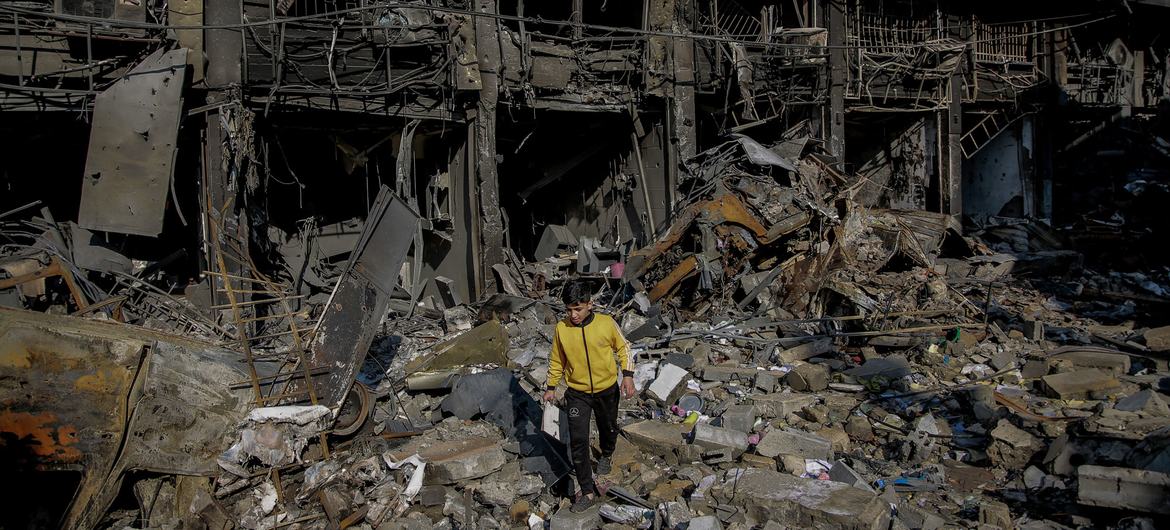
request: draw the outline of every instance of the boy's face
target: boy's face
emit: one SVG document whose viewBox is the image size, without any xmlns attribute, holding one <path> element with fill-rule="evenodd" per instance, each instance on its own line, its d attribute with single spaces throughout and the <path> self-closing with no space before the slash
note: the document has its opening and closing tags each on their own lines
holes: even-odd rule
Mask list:
<svg viewBox="0 0 1170 530">
<path fill-rule="evenodd" d="M 590 301 L 572 304 L 566 307 L 569 319 L 574 325 L 580 325 L 590 313 L 592 308 L 592 302 Z"/>
</svg>

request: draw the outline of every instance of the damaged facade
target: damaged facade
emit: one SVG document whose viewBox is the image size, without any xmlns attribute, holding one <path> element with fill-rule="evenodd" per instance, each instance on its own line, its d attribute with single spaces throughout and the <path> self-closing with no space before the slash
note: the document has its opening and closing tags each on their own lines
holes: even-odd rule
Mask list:
<svg viewBox="0 0 1170 530">
<path fill-rule="evenodd" d="M 421 0 L 408 2 L 0 0 L 0 429 L 12 526 L 487 528 L 739 528 L 1152 526 L 1170 507 L 1168 387 L 1170 279 L 1160 207 L 1170 184 L 1170 49 L 1160 37 L 1170 6 L 1159 0 L 1048 2 L 672 1 Z M 572 468 L 553 412 L 538 405 L 560 287 L 571 277 L 593 279 L 598 307 L 616 317 L 635 349 L 638 397 L 623 403 L 619 446 L 604 505 L 582 516 L 564 508 Z"/>
</svg>

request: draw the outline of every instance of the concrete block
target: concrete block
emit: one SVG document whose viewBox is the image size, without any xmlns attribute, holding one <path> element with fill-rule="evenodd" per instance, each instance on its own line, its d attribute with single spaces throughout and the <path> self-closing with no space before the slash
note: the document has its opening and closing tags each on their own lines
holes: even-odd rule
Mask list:
<svg viewBox="0 0 1170 530">
<path fill-rule="evenodd" d="M 580 513 L 574 513 L 568 508 L 563 508 L 551 517 L 550 524 L 550 530 L 594 530 L 602 526 L 602 520 L 599 513 L 601 503 L 596 503 L 588 509 Z"/>
<path fill-rule="evenodd" d="M 841 483 L 800 478 L 769 470 L 749 468 L 736 480 L 728 480 L 712 488 L 712 495 L 717 498 L 725 498 L 729 504 L 742 507 L 748 517 L 760 521 L 782 521 L 793 528 L 831 528 L 849 530 L 885 530 L 889 524 L 889 508 L 885 501 L 874 495 Z"/>
<path fill-rule="evenodd" d="M 729 463 L 735 461 L 735 448 L 723 448 L 703 452 L 701 456 L 701 461 L 705 464 L 711 466 L 723 463 Z"/>
<path fill-rule="evenodd" d="M 833 464 L 829 472 L 829 479 L 835 482 L 843 483 L 873 494 L 877 492 L 869 485 L 867 481 L 858 474 L 844 462 L 837 460 Z"/>
<path fill-rule="evenodd" d="M 1014 367 L 1017 363 L 1017 358 L 1014 353 L 1007 351 L 1002 351 L 994 354 L 989 361 L 989 363 L 996 371 L 1000 371 Z"/>
<path fill-rule="evenodd" d="M 1116 403 L 1114 408 L 1121 411 L 1138 412 L 1153 416 L 1170 416 L 1170 409 L 1164 399 L 1158 393 L 1151 389 L 1146 389 L 1120 400 Z"/>
<path fill-rule="evenodd" d="M 715 516 L 702 516 L 690 520 L 687 530 L 723 530 L 723 526 L 719 519 Z"/>
<path fill-rule="evenodd" d="M 1151 328 L 1144 333 L 1145 342 L 1147 347 L 1154 351 L 1170 351 L 1170 326 L 1164 326 L 1156 328 Z"/>
<path fill-rule="evenodd" d="M 874 434 L 871 422 L 866 417 L 860 416 L 850 416 L 845 425 L 845 430 L 851 439 L 863 442 L 869 442 L 874 440 Z"/>
<path fill-rule="evenodd" d="M 830 442 L 832 452 L 849 452 L 851 448 L 851 443 L 850 438 L 846 431 L 839 427 L 829 427 L 817 431 L 816 435 Z"/>
<path fill-rule="evenodd" d="M 690 375 L 688 371 L 674 364 L 665 363 L 660 366 L 657 378 L 651 383 L 646 394 L 660 402 L 669 404 L 671 402 L 672 394 L 679 385 Z"/>
<path fill-rule="evenodd" d="M 1038 360 L 1028 360 L 1021 369 L 1021 377 L 1026 380 L 1031 379 L 1036 379 L 1047 375 L 1049 371 L 1049 365 L 1046 361 Z"/>
<path fill-rule="evenodd" d="M 437 485 L 432 485 L 430 486 L 423 486 L 420 490 L 419 494 L 420 502 L 423 506 L 429 507 L 436 506 L 440 506 L 444 504 L 446 495 L 446 487 Z"/>
<path fill-rule="evenodd" d="M 1094 369 L 1083 369 L 1075 371 L 1044 376 L 1042 380 L 1049 395 L 1067 400 L 1089 398 L 1092 393 L 1110 390 L 1120 387 L 1119 381 L 1112 376 L 1102 371 Z"/>
<path fill-rule="evenodd" d="M 664 502 L 658 506 L 658 510 L 662 517 L 664 524 L 664 528 L 668 530 L 684 530 L 691 519 L 691 514 L 689 509 L 683 502 Z"/>
<path fill-rule="evenodd" d="M 741 457 L 741 461 L 747 466 L 765 469 L 776 470 L 777 466 L 776 459 L 756 454 L 745 453 Z"/>
<path fill-rule="evenodd" d="M 744 368 L 736 366 L 715 365 L 704 367 L 702 374 L 702 379 L 706 381 L 725 382 L 742 381 L 750 384 L 754 382 L 755 377 L 758 370 L 751 368 Z"/>
<path fill-rule="evenodd" d="M 1129 372 L 1131 364 L 1129 355 L 1104 351 L 1099 351 L 1095 349 L 1075 349 L 1077 350 L 1063 351 L 1057 350 L 1048 359 L 1049 365 L 1059 362 L 1073 365 L 1078 368 L 1091 368 L 1104 371 L 1113 376 L 1124 375 Z"/>
<path fill-rule="evenodd" d="M 890 529 L 936 530 L 942 528 L 947 527 L 947 521 L 936 514 L 920 508 L 912 502 L 902 502 L 897 505 L 897 516 L 894 524 Z"/>
<path fill-rule="evenodd" d="M 829 459 L 832 455 L 831 442 L 813 434 L 786 428 L 786 429 L 769 431 L 756 446 L 756 452 L 761 455 L 773 458 L 782 455 L 793 455 L 811 459 Z"/>
<path fill-rule="evenodd" d="M 1023 333 L 1025 338 L 1032 341 L 1040 341 L 1045 339 L 1045 327 L 1043 322 L 1031 319 L 1025 319 L 1023 323 Z"/>
<path fill-rule="evenodd" d="M 781 364 L 791 364 L 797 361 L 801 361 L 833 351 L 833 344 L 831 339 L 825 338 L 802 344 L 776 353 L 777 362 Z"/>
<path fill-rule="evenodd" d="M 654 420 L 647 420 L 623 427 L 623 431 L 629 441 L 642 450 L 661 456 L 671 453 L 687 445 L 684 436 L 690 427 L 680 424 L 672 424 Z"/>
<path fill-rule="evenodd" d="M 1170 474 L 1144 470 L 1090 465 L 1082 465 L 1077 468 L 1078 482 L 1078 502 L 1087 505 L 1165 514 L 1170 514 Z"/>
<path fill-rule="evenodd" d="M 819 364 L 805 364 L 796 367 L 786 375 L 786 383 L 794 390 L 800 392 L 816 392 L 828 388 L 829 378 L 829 367 Z"/>
<path fill-rule="evenodd" d="M 757 415 L 757 408 L 753 405 L 733 405 L 726 410 L 721 416 L 723 427 L 746 433 L 750 433 L 756 421 Z"/>
<path fill-rule="evenodd" d="M 484 437 L 472 437 L 464 439 L 433 443 L 424 447 L 421 439 L 391 453 L 391 457 L 398 462 L 417 452 L 427 464 L 424 476 L 424 483 L 428 485 L 452 484 L 461 481 L 485 476 L 499 469 L 508 461 L 499 439 Z"/>
<path fill-rule="evenodd" d="M 990 433 L 993 441 L 987 450 L 988 455 L 993 463 L 1008 468 L 1023 468 L 1039 448 L 1040 444 L 1037 438 L 1025 431 L 1016 427 L 1005 419 L 1001 419 Z"/>
<path fill-rule="evenodd" d="M 653 503 L 673 501 L 683 497 L 685 490 L 694 484 L 688 480 L 666 480 L 658 483 L 656 487 L 649 493 L 648 500 Z"/>
<path fill-rule="evenodd" d="M 730 448 L 736 450 L 738 454 L 744 452 L 748 448 L 747 434 L 735 430 L 713 426 L 709 424 L 701 423 L 695 425 L 693 432 L 693 443 L 706 449 L 713 449 Z"/>
<path fill-rule="evenodd" d="M 783 418 L 790 414 L 800 411 L 805 407 L 816 403 L 817 399 L 815 395 L 798 393 L 776 393 L 772 394 L 752 396 L 751 403 L 757 407 L 757 413 L 768 418 Z"/>
<path fill-rule="evenodd" d="M 1009 508 L 1005 503 L 986 499 L 982 499 L 979 509 L 979 522 L 982 524 L 1009 530 L 1015 528 Z"/>
<path fill-rule="evenodd" d="M 767 393 L 774 392 L 778 383 L 778 379 L 774 373 L 768 370 L 760 370 L 762 371 L 757 371 L 754 383 L 756 389 Z"/>
</svg>

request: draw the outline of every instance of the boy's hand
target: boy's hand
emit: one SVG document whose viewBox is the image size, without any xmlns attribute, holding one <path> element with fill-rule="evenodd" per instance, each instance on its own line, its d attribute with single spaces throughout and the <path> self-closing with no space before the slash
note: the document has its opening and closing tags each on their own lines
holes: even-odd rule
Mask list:
<svg viewBox="0 0 1170 530">
<path fill-rule="evenodd" d="M 555 400 L 556 394 L 554 390 L 547 390 L 543 396 L 543 400 L 547 402 L 551 402 Z"/>
<path fill-rule="evenodd" d="M 635 389 L 634 382 L 632 377 L 627 376 L 622 379 L 621 386 L 621 392 L 623 397 L 628 399 L 635 395 Z"/>
</svg>

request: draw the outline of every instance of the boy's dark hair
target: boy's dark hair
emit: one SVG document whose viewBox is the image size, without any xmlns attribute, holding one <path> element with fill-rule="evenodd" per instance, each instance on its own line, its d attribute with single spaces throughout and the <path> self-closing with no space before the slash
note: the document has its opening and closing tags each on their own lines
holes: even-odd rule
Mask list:
<svg viewBox="0 0 1170 530">
<path fill-rule="evenodd" d="M 591 301 L 592 291 L 588 283 L 583 280 L 578 279 L 569 281 L 563 288 L 561 296 L 564 305 L 567 306 Z"/>
</svg>

